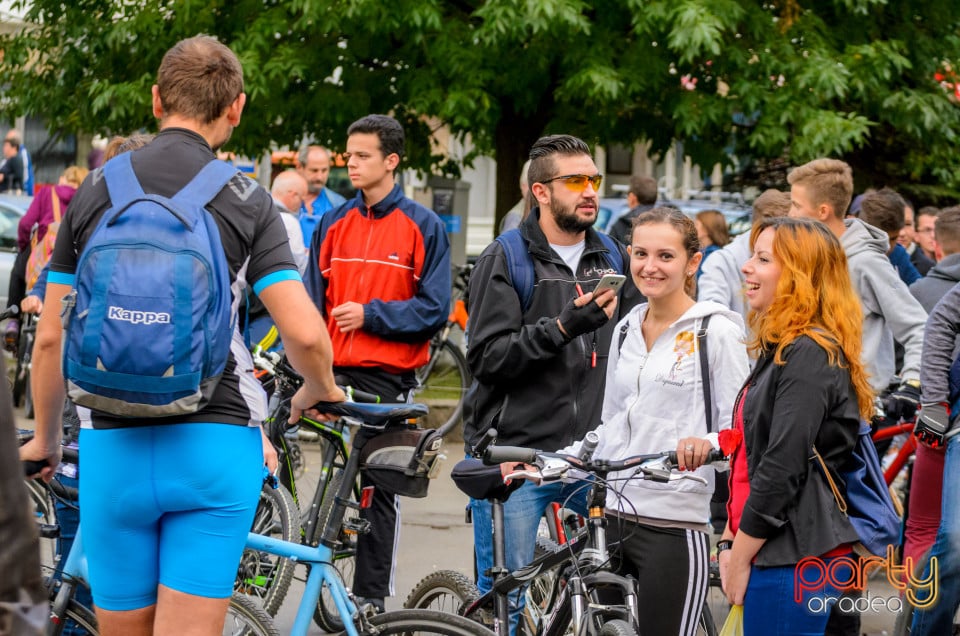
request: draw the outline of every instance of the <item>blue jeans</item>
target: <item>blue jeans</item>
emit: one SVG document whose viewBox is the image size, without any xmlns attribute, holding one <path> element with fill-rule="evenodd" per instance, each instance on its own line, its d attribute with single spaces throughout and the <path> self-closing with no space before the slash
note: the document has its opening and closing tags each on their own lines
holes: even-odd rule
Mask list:
<svg viewBox="0 0 960 636">
<path fill-rule="evenodd" d="M 504 506 L 503 514 L 505 546 L 505 567 L 510 571 L 516 570 L 533 560 L 538 526 L 545 510 L 550 503 L 557 502 L 586 516 L 586 496 L 590 486 L 582 482 L 570 483 L 554 482 L 540 486 L 527 482 L 512 494 Z M 478 586 L 482 594 L 492 589 L 492 580 L 486 573 L 493 566 L 493 532 L 491 505 L 488 501 L 471 499 L 475 545 L 476 562 L 478 574 Z M 515 634 L 523 606 L 523 596 L 519 590 L 510 595 L 510 633 Z"/>
<path fill-rule="evenodd" d="M 795 579 L 797 575 L 797 566 L 789 566 L 764 568 L 753 566 L 744 601 L 744 636 L 762 635 L 805 636 L 823 636 L 829 619 L 832 605 L 844 594 L 832 582 L 823 582 L 824 571 L 814 565 L 801 569 L 802 579 L 806 584 L 799 594 L 799 603 L 795 597 Z M 839 566 L 831 579 L 849 582 L 855 573 L 851 566 Z M 833 560 L 850 557 L 833 557 L 821 561 L 828 571 Z"/>
<path fill-rule="evenodd" d="M 951 634 L 954 616 L 960 603 L 960 488 L 955 487 L 960 481 L 960 435 L 956 435 L 948 440 L 944 466 L 941 520 L 936 540 L 930 554 L 931 559 L 936 557 L 939 570 L 939 578 L 936 589 L 940 597 L 928 608 L 916 610 L 913 617 L 911 634 L 918 636 Z M 928 562 L 921 579 L 929 577 L 930 562 Z M 922 603 L 927 597 L 916 599 Z"/>
</svg>

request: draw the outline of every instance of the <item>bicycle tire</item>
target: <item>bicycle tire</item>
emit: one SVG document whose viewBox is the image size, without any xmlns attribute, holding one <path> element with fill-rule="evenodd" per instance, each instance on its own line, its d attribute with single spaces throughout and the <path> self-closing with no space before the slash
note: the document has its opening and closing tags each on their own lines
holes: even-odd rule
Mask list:
<svg viewBox="0 0 960 636">
<path fill-rule="evenodd" d="M 479 623 L 457 615 L 424 609 L 403 609 L 388 612 L 371 617 L 368 621 L 380 636 L 388 636 L 394 634 L 418 633 L 423 634 L 435 634 L 445 636 L 490 636 L 495 633 Z M 368 633 L 360 629 L 361 634 Z"/>
<path fill-rule="evenodd" d="M 341 580 L 345 586 L 349 587 L 352 582 L 355 569 L 356 543 L 356 536 L 346 536 L 342 526 L 340 536 L 342 544 L 334 556 L 334 566 L 339 573 Z M 344 624 L 333 600 L 324 585 L 319 598 L 314 613 L 314 622 L 327 632 L 338 632 L 344 630 Z M 343 478 L 343 470 L 332 467 L 319 512 L 319 521 L 321 529 L 326 526 L 335 502 L 335 495 L 339 491 Z M 344 522 L 358 514 L 358 509 L 348 506 L 344 516 Z"/>
<path fill-rule="evenodd" d="M 522 620 L 527 624 L 528 633 L 536 633 L 537 628 L 544 616 L 550 613 L 557 579 L 559 571 L 559 566 L 542 572 L 533 579 L 526 587 L 523 592 L 525 601 Z M 543 536 L 538 536 L 535 543 L 534 558 L 539 558 L 544 555 L 555 551 L 558 547 L 557 542 Z"/>
<path fill-rule="evenodd" d="M 270 616 L 250 599 L 241 595 L 234 594 L 231 598 L 227 612 L 222 632 L 224 636 L 280 636 L 279 632 Z"/>
<path fill-rule="evenodd" d="M 94 612 L 75 600 L 71 599 L 68 604 L 65 614 L 66 619 L 63 624 L 62 629 L 67 629 L 71 627 L 75 630 L 78 628 L 86 632 L 87 636 L 99 636 L 99 629 Z"/>
<path fill-rule="evenodd" d="M 20 331 L 17 342 L 17 347 L 15 355 L 16 361 L 13 386 L 13 403 L 14 407 L 19 407 L 26 395 L 25 386 L 25 375 L 26 367 L 29 363 L 28 359 L 32 353 L 32 342 L 30 338 L 30 334 L 27 328 L 27 319 L 25 318 Z"/>
<path fill-rule="evenodd" d="M 472 380 L 464 355 L 456 344 L 445 339 L 437 348 L 431 347 L 431 360 L 415 372 L 419 387 L 414 391 L 418 401 L 425 400 L 440 405 L 451 407 L 450 415 L 437 427 L 438 434 L 445 436 L 461 423 L 464 398 Z"/>
<path fill-rule="evenodd" d="M 244 549 L 234 585 L 235 592 L 259 598 L 266 613 L 273 617 L 281 606 L 293 579 L 296 562 L 290 559 L 249 549 Z M 298 542 L 300 533 L 299 514 L 290 494 L 282 485 L 274 489 L 266 482 L 262 488 L 251 531 L 261 535 L 270 536 L 289 542 Z"/>
<path fill-rule="evenodd" d="M 416 584 L 406 599 L 403 606 L 406 609 L 431 609 L 453 614 L 461 615 L 466 605 L 475 601 L 480 597 L 480 592 L 472 580 L 459 572 L 451 570 L 439 570 L 428 575 Z"/>
<path fill-rule="evenodd" d="M 31 479 L 25 479 L 26 484 L 31 503 L 34 507 L 33 513 L 37 522 L 44 525 L 54 525 L 56 521 L 56 512 L 55 503 L 46 489 L 35 480 Z M 57 564 L 57 539 L 40 537 L 39 540 L 41 569 L 45 575 L 53 572 Z"/>
<path fill-rule="evenodd" d="M 705 601 L 698 621 L 696 634 L 699 636 L 718 636 L 717 628 L 709 605 Z"/>
<path fill-rule="evenodd" d="M 613 619 L 602 624 L 599 631 L 599 636 L 637 636 L 637 631 L 626 621 L 618 619 Z"/>
<path fill-rule="evenodd" d="M 31 371 L 29 365 L 25 370 L 25 377 L 23 382 L 24 400 L 24 417 L 32 420 L 35 416 L 35 411 L 32 390 Z"/>
</svg>

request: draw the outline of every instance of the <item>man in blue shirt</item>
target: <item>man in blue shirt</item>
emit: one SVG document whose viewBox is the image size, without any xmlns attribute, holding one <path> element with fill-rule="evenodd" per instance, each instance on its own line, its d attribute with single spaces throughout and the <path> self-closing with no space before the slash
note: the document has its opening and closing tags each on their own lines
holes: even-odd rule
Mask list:
<svg viewBox="0 0 960 636">
<path fill-rule="evenodd" d="M 304 145 L 298 152 L 296 170 L 306 179 L 308 186 L 308 193 L 301 206 L 299 218 L 305 244 L 309 245 L 311 238 L 318 223 L 325 213 L 338 207 L 345 202 L 344 197 L 326 187 L 331 165 L 331 153 L 325 148 L 318 145 Z"/>
</svg>

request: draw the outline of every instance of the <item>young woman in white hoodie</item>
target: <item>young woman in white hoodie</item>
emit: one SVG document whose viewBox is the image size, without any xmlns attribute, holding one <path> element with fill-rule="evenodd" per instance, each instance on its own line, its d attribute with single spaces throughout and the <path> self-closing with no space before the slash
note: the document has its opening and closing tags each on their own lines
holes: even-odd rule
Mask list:
<svg viewBox="0 0 960 636">
<path fill-rule="evenodd" d="M 708 486 L 685 480 L 665 484 L 639 480 L 618 483 L 614 474 L 607 502 L 611 547 L 622 573 L 634 574 L 639 584 L 639 606 L 644 608 L 643 634 L 670 636 L 694 634 L 707 589 L 709 555 L 708 526 L 715 470 L 703 464 L 709 450 L 718 447 L 718 431 L 731 427 L 733 402 L 749 371 L 741 316 L 715 302 L 697 302 L 693 299 L 695 275 L 701 259 L 695 223 L 673 208 L 655 208 L 635 218 L 629 247 L 631 276 L 648 301 L 634 308 L 616 328 L 609 356 L 601 424 L 596 431 L 601 439 L 593 457 L 617 459 L 676 448 L 682 467 L 706 478 Z M 705 399 L 697 337 L 705 317 L 711 316 L 706 332 L 711 403 Z M 579 452 L 579 442 L 566 451 Z M 713 428 L 708 432 L 707 408 Z"/>
</svg>

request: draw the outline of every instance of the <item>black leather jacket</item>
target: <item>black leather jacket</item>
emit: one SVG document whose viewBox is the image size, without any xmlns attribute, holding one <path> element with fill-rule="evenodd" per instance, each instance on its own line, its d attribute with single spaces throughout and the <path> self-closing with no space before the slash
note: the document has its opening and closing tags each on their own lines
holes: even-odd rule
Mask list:
<svg viewBox="0 0 960 636">
<path fill-rule="evenodd" d="M 471 274 L 469 294 L 468 363 L 474 379 L 464 401 L 464 439 L 468 451 L 491 426 L 498 431 L 498 444 L 531 447 L 552 452 L 580 439 L 599 424 L 608 352 L 615 324 L 642 298 L 627 272 L 628 279 L 620 293 L 617 313 L 602 328 L 566 342 L 557 325 L 557 317 L 565 305 L 576 296 L 578 283 L 584 292 L 592 291 L 603 274 L 611 270 L 604 254 L 607 250 L 592 228 L 587 230 L 584 249 L 576 276 L 551 248 L 539 225 L 540 210 L 535 207 L 520 228 L 534 262 L 536 283 L 529 307 L 524 313 L 509 274 L 503 247 L 495 240 L 481 254 Z M 625 265 L 629 262 L 625 250 L 621 250 Z"/>
<path fill-rule="evenodd" d="M 772 352 L 761 355 L 743 390 L 744 443 L 746 448 L 750 493 L 743 510 L 740 528 L 752 536 L 767 539 L 756 558 L 757 566 L 783 566 L 797 563 L 804 556 L 819 556 L 843 544 L 859 541 L 856 532 L 841 512 L 817 462 L 811 459 L 814 444 L 834 474 L 849 460 L 859 428 L 860 417 L 856 394 L 847 369 L 828 363 L 827 352 L 808 336 L 802 336 L 784 350 L 784 365 L 775 365 Z"/>
</svg>

